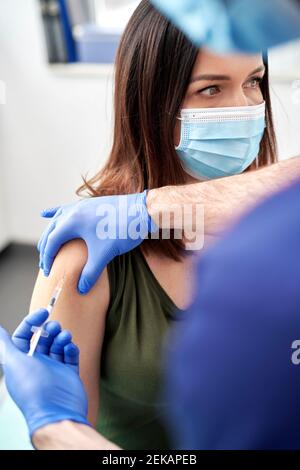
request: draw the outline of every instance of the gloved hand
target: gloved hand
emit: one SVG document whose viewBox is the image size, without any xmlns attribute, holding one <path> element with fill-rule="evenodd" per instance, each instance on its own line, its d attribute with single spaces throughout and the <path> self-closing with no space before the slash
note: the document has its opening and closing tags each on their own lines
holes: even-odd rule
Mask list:
<svg viewBox="0 0 300 470">
<path fill-rule="evenodd" d="M 70 332 L 66 330 L 61 330 L 60 324 L 56 321 L 48 321 L 44 326 L 44 330 L 48 333 L 48 337 L 41 336 L 35 351 L 35 354 L 40 353 L 48 356 L 60 362 L 67 364 L 79 374 L 79 351 L 76 345 L 73 344 L 72 340 L 72 336 Z M 12 337 L 12 340 L 19 350 L 25 353 L 28 353 L 30 346 L 30 342 L 32 335 L 32 327 L 42 325 L 47 319 L 50 313 L 45 309 L 39 309 L 37 311 L 27 315 L 16 329 Z"/>
<path fill-rule="evenodd" d="M 277 45 L 300 37 L 300 6 L 299 1 L 291 0 L 190 0 L 151 0 L 154 6 L 164 14 L 198 46 L 205 46 L 218 53 L 246 52 L 257 53 Z"/>
<path fill-rule="evenodd" d="M 79 354 L 78 348 L 71 341 L 71 336 L 69 332 L 63 331 L 57 322 L 49 322 L 46 327 L 50 337 L 40 339 L 40 343 L 33 357 L 29 357 L 26 353 L 29 349 L 30 340 L 32 336 L 31 325 L 39 326 L 47 319 L 48 313 L 45 309 L 28 315 L 16 330 L 12 337 L 0 326 L 0 342 L 4 348 L 4 354 L 2 359 L 5 378 L 8 391 L 13 399 L 24 415 L 29 429 L 30 438 L 40 427 L 63 420 L 69 420 L 88 425 L 87 417 L 88 405 L 86 393 L 78 374 Z"/>
<path fill-rule="evenodd" d="M 94 285 L 105 267 L 113 258 L 132 250 L 142 243 L 149 233 L 158 230 L 148 214 L 146 204 L 146 190 L 142 193 L 119 196 L 109 196 L 86 199 L 76 203 L 43 211 L 42 216 L 48 218 L 52 218 L 52 221 L 40 239 L 38 246 L 40 254 L 40 268 L 44 270 L 44 274 L 48 277 L 55 257 L 62 245 L 68 241 L 78 238 L 84 240 L 88 249 L 88 260 L 79 280 L 78 291 L 82 294 L 87 294 Z"/>
</svg>

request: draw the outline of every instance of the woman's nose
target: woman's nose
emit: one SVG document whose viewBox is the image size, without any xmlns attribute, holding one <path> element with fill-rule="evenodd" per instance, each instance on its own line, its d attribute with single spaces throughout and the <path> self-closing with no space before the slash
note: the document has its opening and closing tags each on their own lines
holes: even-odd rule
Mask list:
<svg viewBox="0 0 300 470">
<path fill-rule="evenodd" d="M 233 96 L 232 97 L 232 102 L 231 106 L 236 107 L 240 107 L 249 106 L 254 104 L 244 93 L 240 92 L 238 93 L 237 93 Z"/>
</svg>

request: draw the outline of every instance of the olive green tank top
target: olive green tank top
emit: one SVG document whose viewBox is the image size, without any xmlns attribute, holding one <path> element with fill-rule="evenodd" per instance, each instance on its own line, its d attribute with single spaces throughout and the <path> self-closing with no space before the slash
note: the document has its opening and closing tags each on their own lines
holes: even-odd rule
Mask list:
<svg viewBox="0 0 300 470">
<path fill-rule="evenodd" d="M 110 303 L 107 315 L 101 361 L 100 398 L 100 407 L 97 426 L 97 430 L 108 439 L 126 450 L 172 449 L 163 418 L 167 404 L 162 399 L 161 391 L 163 382 L 162 365 L 163 349 L 171 323 L 181 319 L 185 312 L 178 309 L 156 279 L 139 248 L 131 252 L 115 258 L 108 266 L 108 272 L 110 288 Z"/>
</svg>

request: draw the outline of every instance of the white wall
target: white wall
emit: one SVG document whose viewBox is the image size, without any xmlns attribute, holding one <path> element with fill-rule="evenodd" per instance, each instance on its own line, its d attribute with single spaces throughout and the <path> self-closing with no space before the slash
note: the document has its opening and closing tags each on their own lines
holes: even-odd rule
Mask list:
<svg viewBox="0 0 300 470">
<path fill-rule="evenodd" d="M 281 159 L 286 159 L 295 156 L 300 155 L 300 101 L 293 86 L 296 80 L 292 80 L 280 83 L 276 81 L 271 82 L 271 90 L 275 124 L 279 150 L 279 155 Z M 300 70 L 299 72 L 299 80 L 300 78 Z"/>
<path fill-rule="evenodd" d="M 6 221 L 5 211 L 4 194 L 0 186 L 0 251 L 5 247 L 8 242 L 8 229 Z"/>
<path fill-rule="evenodd" d="M 35 242 L 46 223 L 39 219 L 39 213 L 41 209 L 74 199 L 75 189 L 81 184 L 81 174 L 97 169 L 106 159 L 111 136 L 112 78 L 108 75 L 101 76 L 97 79 L 72 79 L 57 77 L 49 70 L 42 47 L 43 35 L 37 0 L 0 0 L 0 78 L 6 82 L 7 92 L 7 103 L 2 108 L 0 116 L 0 186 L 5 184 L 6 202 L 6 209 L 11 239 L 22 242 Z"/>
<path fill-rule="evenodd" d="M 5 247 L 9 240 L 9 229 L 7 225 L 6 209 L 5 198 L 5 194 L 6 192 L 4 186 L 4 166 L 3 155 L 1 151 L 1 142 L 3 142 L 3 127 L 1 126 L 1 122 L 3 122 L 4 110 L 4 104 L 1 96 L 0 99 L 0 251 Z"/>
<path fill-rule="evenodd" d="M 49 69 L 46 63 L 44 51 L 41 45 L 43 38 L 37 0 L 0 0 L 0 78 L 6 82 L 7 90 L 7 104 L 0 107 L 0 188 L 6 201 L 6 217 L 11 239 L 21 242 L 35 242 L 46 224 L 39 217 L 40 210 L 45 207 L 72 200 L 76 189 L 81 181 L 80 175 L 98 168 L 106 159 L 111 135 L 112 77 L 104 74 L 97 79 L 56 77 Z M 292 82 L 286 83 L 274 83 L 274 103 L 281 157 L 286 158 L 300 153 L 299 111 L 300 105 L 293 102 Z M 2 223 L 0 208 L 0 228 Z"/>
</svg>

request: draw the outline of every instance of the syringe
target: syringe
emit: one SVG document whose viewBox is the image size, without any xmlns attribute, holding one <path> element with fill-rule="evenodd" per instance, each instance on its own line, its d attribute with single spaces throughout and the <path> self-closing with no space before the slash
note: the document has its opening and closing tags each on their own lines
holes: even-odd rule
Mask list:
<svg viewBox="0 0 300 470">
<path fill-rule="evenodd" d="M 37 327 L 36 326 L 32 326 L 31 330 L 34 334 L 31 340 L 30 347 L 30 349 L 28 353 L 28 356 L 33 356 L 41 336 L 46 337 L 50 335 L 44 330 L 44 326 L 46 322 L 44 322 L 41 326 Z M 58 284 L 54 291 L 48 306 L 47 309 L 50 315 L 56 303 L 57 302 L 62 291 L 65 279 L 65 274 L 64 276 Z"/>
</svg>

